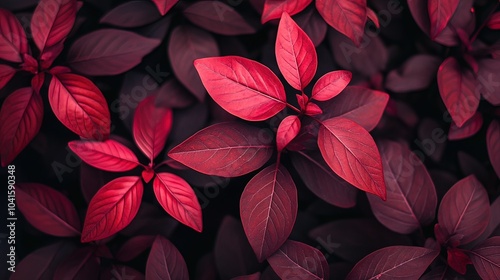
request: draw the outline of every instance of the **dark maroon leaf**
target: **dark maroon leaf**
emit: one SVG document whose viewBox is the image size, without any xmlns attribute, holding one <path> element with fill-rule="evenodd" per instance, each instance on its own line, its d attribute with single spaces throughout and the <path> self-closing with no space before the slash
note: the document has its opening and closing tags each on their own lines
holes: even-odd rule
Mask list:
<svg viewBox="0 0 500 280">
<path fill-rule="evenodd" d="M 490 161 L 498 177 L 500 177 L 500 124 L 498 121 L 494 121 L 488 126 L 487 137 L 487 148 Z"/>
<path fill-rule="evenodd" d="M 107 13 L 100 19 L 100 23 L 108 24 L 120 27 L 128 28 L 141 26 L 152 23 L 160 18 L 160 15 L 157 9 L 152 2 L 141 0 L 133 0 L 120 5 L 111 10 Z"/>
<path fill-rule="evenodd" d="M 20 23 L 17 19 L 11 12 L 6 10 L 0 9 L 0 59 L 6 60 L 19 63 L 23 61 L 23 54 L 28 53 L 28 44 L 24 30 Z"/>
<path fill-rule="evenodd" d="M 99 273 L 99 262 L 98 258 L 94 255 L 94 248 L 90 247 L 84 247 L 76 250 L 68 257 L 62 261 L 55 272 L 54 279 L 70 279 L 79 280 L 94 279 L 98 279 Z"/>
<path fill-rule="evenodd" d="M 302 13 L 301 13 L 294 18 L 296 22 L 304 31 L 312 41 L 316 47 L 323 41 L 326 36 L 327 32 L 327 25 L 325 22 L 314 8 L 308 8 Z"/>
<path fill-rule="evenodd" d="M 441 61 L 440 57 L 424 54 L 419 54 L 410 58 L 399 68 L 390 72 L 386 78 L 385 85 L 387 89 L 399 93 L 423 90 L 429 86 L 434 79 Z"/>
<path fill-rule="evenodd" d="M 476 114 L 467 121 L 464 123 L 462 127 L 458 127 L 454 122 L 450 125 L 450 129 L 448 133 L 448 139 L 451 140 L 460 140 L 471 137 L 477 133 L 481 128 L 483 123 L 483 118 L 481 114 L 482 113 L 476 112 Z"/>
<path fill-rule="evenodd" d="M 127 262 L 132 260 L 138 256 L 151 247 L 155 239 L 155 236 L 149 235 L 138 235 L 140 236 L 135 236 L 126 241 L 117 252 L 115 255 L 117 260 L 123 262 Z"/>
<path fill-rule="evenodd" d="M 146 266 L 146 279 L 159 279 L 177 279 L 182 280 L 189 279 L 189 276 L 186 264 L 182 256 L 175 246 L 167 239 L 161 236 L 157 236 L 151 249 Z"/>
<path fill-rule="evenodd" d="M 483 279 L 496 279 L 500 274 L 500 237 L 493 237 L 488 239 L 475 248 L 469 252 L 469 257 L 471 258 L 472 262 L 478 273 Z"/>
</svg>

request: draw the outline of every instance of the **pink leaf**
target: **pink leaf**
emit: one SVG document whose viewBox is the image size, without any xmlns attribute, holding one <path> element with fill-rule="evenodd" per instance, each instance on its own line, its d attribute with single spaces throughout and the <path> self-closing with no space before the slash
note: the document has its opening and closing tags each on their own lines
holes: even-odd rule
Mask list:
<svg viewBox="0 0 500 280">
<path fill-rule="evenodd" d="M 309 116 L 314 116 L 318 115 L 323 114 L 323 112 L 321 108 L 316 104 L 311 102 L 308 102 L 304 111 L 304 115 L 305 114 Z"/>
<path fill-rule="evenodd" d="M 84 138 L 100 140 L 104 140 L 109 137 L 110 129 L 110 115 L 106 100 L 101 92 L 91 81 L 84 77 L 74 74 L 67 73 L 53 76 L 49 88 L 49 101 L 54 113 L 61 123 L 69 129 Z"/>
<path fill-rule="evenodd" d="M 257 128 L 243 124 L 229 123 L 221 123 L 210 126 L 198 132 L 180 144 L 169 151 L 168 155 L 172 158 L 193 169 L 204 174 L 228 177 L 237 177 L 251 172 L 263 166 L 269 159 L 273 152 L 272 137 L 264 131 Z"/>
<path fill-rule="evenodd" d="M 489 204 L 487 192 L 473 174 L 456 183 L 446 194 L 443 198 L 439 207 L 438 214 L 438 221 L 445 241 L 453 239 L 458 239 L 459 244 L 466 244 L 474 240 L 481 235 L 488 225 L 490 217 L 490 208 L 484 206 Z"/>
<path fill-rule="evenodd" d="M 279 276 L 283 279 L 292 278 L 296 277 L 302 279 L 329 279 L 329 272 L 330 272 L 328 264 L 322 253 L 317 249 L 303 243 L 290 240 L 287 240 L 278 251 L 268 258 L 268 262 L 275 272 Z"/>
<path fill-rule="evenodd" d="M 363 127 L 348 119 L 344 118 L 333 118 L 323 122 L 320 128 L 318 136 L 318 145 L 325 161 L 336 174 L 354 186 L 364 191 L 375 194 L 384 200 L 386 199 L 386 189 L 382 165 L 379 152 L 372 137 Z"/>
<path fill-rule="evenodd" d="M 500 123 L 497 121 L 493 121 L 488 128 L 486 140 L 487 144 L 487 148 L 490 161 L 498 177 L 500 177 Z"/>
<path fill-rule="evenodd" d="M 0 89 L 2 89 L 11 79 L 15 74 L 17 70 L 7 65 L 0 64 Z"/>
<path fill-rule="evenodd" d="M 352 40 L 356 46 L 360 46 L 367 17 L 367 7 L 366 0 L 356 0 L 352 1 L 338 0 L 316 0 L 316 9 L 329 25 Z"/>
<path fill-rule="evenodd" d="M 471 71 L 461 68 L 457 60 L 453 57 L 449 57 L 443 62 L 439 68 L 437 77 L 439 89 L 442 99 L 452 118 L 458 127 L 462 127 L 466 121 L 470 119 L 475 114 L 478 107 L 480 98 L 479 93 L 476 89 L 476 85 L 477 83 Z"/>
<path fill-rule="evenodd" d="M 154 2 L 158 9 L 161 15 L 163 16 L 180 0 L 151 0 Z"/>
<path fill-rule="evenodd" d="M 275 115 L 286 107 L 286 94 L 283 86 L 277 76 L 267 67 L 257 62 L 242 57 L 232 56 L 207 58 L 196 60 L 194 64 L 206 89 L 213 99 L 223 108 L 230 113 L 245 120 L 254 121 L 260 121 L 265 120 Z"/>
<path fill-rule="evenodd" d="M 301 123 L 299 118 L 294 115 L 290 115 L 292 116 L 288 116 L 282 120 L 278 128 L 276 137 L 277 145 L 278 152 L 280 152 L 297 136 L 299 132 L 301 127 Z"/>
<path fill-rule="evenodd" d="M 380 23 L 377 14 L 371 8 L 367 7 L 367 18 L 371 20 L 375 26 L 376 28 L 380 28 Z"/>
<path fill-rule="evenodd" d="M 129 1 L 114 8 L 108 12 L 98 21 L 102 24 L 108 24 L 120 27 L 126 28 L 139 27 L 144 25 L 149 24 L 159 19 L 160 15 L 157 9 L 153 3 L 148 1 Z"/>
<path fill-rule="evenodd" d="M 346 87 L 352 79 L 352 73 L 349 71 L 341 70 L 330 72 L 322 76 L 315 84 L 313 88 L 311 98 L 320 101 L 326 101 L 331 99 L 340 94 Z"/>
<path fill-rule="evenodd" d="M 177 27 L 172 31 L 168 45 L 168 56 L 171 62 L 171 65 L 175 75 L 183 85 L 201 101 L 204 100 L 206 94 L 201 79 L 192 63 L 198 59 L 217 56 L 219 55 L 219 51 L 217 43 L 215 39 L 211 34 L 196 27 L 182 25 Z"/>
<path fill-rule="evenodd" d="M 458 6 L 459 0 L 428 0 L 428 10 L 430 18 L 430 35 L 432 39 L 435 39 L 444 29 L 447 25 L 454 13 Z"/>
<path fill-rule="evenodd" d="M 67 62 L 71 68 L 86 75 L 104 76 L 121 74 L 131 69 L 140 63 L 143 57 L 148 54 L 162 42 L 157 39 L 147 38 L 128 31 L 113 29 L 102 29 L 86 34 L 75 41 L 69 50 Z"/>
<path fill-rule="evenodd" d="M 102 142 L 92 141 L 72 141 L 68 143 L 68 145 L 72 151 L 80 157 L 86 163 L 96 168 L 107 171 L 116 172 L 122 172 L 131 170 L 138 166 L 139 164 L 138 160 L 134 153 L 127 147 L 114 140 L 109 139 Z"/>
<path fill-rule="evenodd" d="M 439 254 L 439 251 L 430 250 L 425 248 L 408 246 L 391 246 L 376 251 L 370 254 L 357 263 L 347 277 L 346 280 L 373 280 L 378 279 L 383 280 L 396 279 L 417 279 L 425 272 L 428 267 Z"/>
<path fill-rule="evenodd" d="M 153 185 L 154 192 L 158 201 L 166 212 L 170 214 L 173 218 L 199 232 L 202 232 L 202 214 L 201 207 L 196 196 L 196 195 L 191 187 L 185 180 L 178 176 L 170 173 L 158 173 L 154 180 Z"/>
<path fill-rule="evenodd" d="M 146 183 L 149 183 L 151 180 L 155 175 L 155 173 L 153 169 L 149 167 L 146 168 L 146 169 L 142 171 L 141 176 Z"/>
<path fill-rule="evenodd" d="M 137 257 L 149 248 L 151 247 L 155 239 L 155 236 L 149 235 L 139 235 L 131 238 L 124 243 L 117 252 L 115 256 L 118 261 L 123 262 L 128 262 L 132 260 Z"/>
<path fill-rule="evenodd" d="M 80 220 L 76 210 L 71 201 L 65 196 L 59 192 L 45 185 L 34 183 L 25 183 L 16 186 L 17 204 L 20 210 L 31 225 L 43 232 L 54 236 L 65 237 L 79 236 L 81 228 Z"/>
<path fill-rule="evenodd" d="M 451 140 L 459 140 L 468 138 L 476 134 L 481 128 L 483 123 L 483 119 L 481 113 L 477 112 L 476 113 L 476 114 L 467 121 L 464 123 L 462 127 L 458 127 L 454 122 L 450 125 L 450 128 L 448 134 L 448 139 Z"/>
<path fill-rule="evenodd" d="M 434 220 L 437 204 L 437 196 L 433 182 L 424 165 L 415 154 L 410 151 L 408 147 L 397 142 L 390 142 L 386 141 L 379 145 L 384 170 L 384 174 L 387 190 L 387 200 L 383 202 L 377 197 L 370 195 L 368 197 L 372 210 L 375 216 L 380 222 L 393 231 L 403 234 L 408 234 L 423 226 L 429 225 Z"/>
<path fill-rule="evenodd" d="M 155 96 L 150 96 L 140 102 L 135 111 L 133 123 L 133 131 L 134 141 L 141 150 L 149 159 L 151 164 L 164 147 L 167 138 L 170 132 L 172 126 L 173 118 L 172 110 L 168 108 L 155 106 Z"/>
<path fill-rule="evenodd" d="M 81 240 L 83 243 L 106 238 L 116 233 L 126 227 L 132 220 L 138 212 L 143 193 L 143 185 L 140 177 L 132 176 L 118 178 L 110 182 L 101 188 L 92 199 L 89 204 L 82 233 Z"/>
<path fill-rule="evenodd" d="M 315 75 L 318 64 L 316 51 L 314 45 L 307 35 L 293 20 L 287 13 L 283 13 L 279 24 L 275 48 L 275 51 L 277 63 L 280 70 L 287 82 L 294 88 L 298 90 L 303 90 L 311 81 Z"/>
<path fill-rule="evenodd" d="M 392 70 L 387 76 L 385 84 L 386 88 L 389 90 L 400 93 L 423 90 L 427 88 L 435 78 L 439 66 L 442 61 L 442 59 L 438 57 L 425 54 L 419 54 L 411 57 L 398 69 Z"/>
<path fill-rule="evenodd" d="M 43 112 L 43 102 L 40 95 L 34 92 L 32 88 L 22 88 L 17 90 L 6 98 L 2 105 L 0 113 L 0 145 L 1 165 L 5 167 L 25 148 L 38 133 L 42 124 Z"/>
<path fill-rule="evenodd" d="M 294 15 L 300 12 L 306 8 L 313 0 L 265 0 L 262 15 L 261 22 L 264 23 L 274 19 L 279 19 L 284 12 L 290 15 Z"/>
<path fill-rule="evenodd" d="M 297 191 L 295 185 L 291 176 L 285 167 L 278 164 L 267 167 L 254 176 L 245 187 L 240 200 L 240 213 L 244 230 L 251 246 L 260 262 L 266 259 L 279 249 L 289 236 L 295 223 L 298 205 L 297 200 Z"/>
<path fill-rule="evenodd" d="M 17 18 L 8 10 L 0 9 L 0 59 L 6 60 L 19 63 L 23 61 L 22 55 L 28 52 L 28 44 L 24 30 Z"/>
<path fill-rule="evenodd" d="M 165 238 L 158 235 L 154 242 L 146 264 L 146 279 L 151 280 L 160 280 L 169 279 L 188 280 L 189 278 L 188 270 L 185 262 L 181 254 L 173 244 Z"/>
<path fill-rule="evenodd" d="M 496 236 L 488 239 L 468 253 L 476 270 L 482 279 L 496 279 L 500 273 L 500 237 Z"/>
</svg>

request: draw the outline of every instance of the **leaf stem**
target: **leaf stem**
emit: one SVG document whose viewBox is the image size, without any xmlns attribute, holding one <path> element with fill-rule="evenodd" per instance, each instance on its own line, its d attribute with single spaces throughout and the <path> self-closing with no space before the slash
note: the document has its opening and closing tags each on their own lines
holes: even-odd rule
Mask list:
<svg viewBox="0 0 500 280">
<path fill-rule="evenodd" d="M 481 25 L 475 32 L 471 38 L 470 40 L 470 44 L 472 44 L 475 40 L 479 34 L 482 29 L 486 26 L 489 20 L 494 13 L 497 8 L 498 8 L 499 4 L 497 1 L 492 9 L 491 8 L 486 18 Z"/>
</svg>

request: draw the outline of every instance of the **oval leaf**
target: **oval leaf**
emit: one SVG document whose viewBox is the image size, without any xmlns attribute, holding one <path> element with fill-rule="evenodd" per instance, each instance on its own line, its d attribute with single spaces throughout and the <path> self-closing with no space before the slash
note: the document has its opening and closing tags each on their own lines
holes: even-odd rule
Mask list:
<svg viewBox="0 0 500 280">
<path fill-rule="evenodd" d="M 213 99 L 223 108 L 230 113 L 245 120 L 254 121 L 260 121 L 265 120 L 275 115 L 286 107 L 286 94 L 283 86 L 277 76 L 267 67 L 257 62 L 242 57 L 232 56 L 207 58 L 196 60 L 194 64 L 206 89 Z"/>
<path fill-rule="evenodd" d="M 146 279 L 151 280 L 177 279 L 180 280 L 188 280 L 189 278 L 188 270 L 185 262 L 181 254 L 173 244 L 165 238 L 161 236 L 157 236 L 154 242 L 147 261 L 146 268 Z"/>
<path fill-rule="evenodd" d="M 430 35 L 433 40 L 444 30 L 454 13 L 458 5 L 459 0 L 428 0 L 428 9 L 430 20 Z"/>
<path fill-rule="evenodd" d="M 120 5 L 114 8 L 104 15 L 100 20 L 100 24 L 108 24 L 120 27 L 128 28 L 141 26 L 152 23 L 160 18 L 160 15 L 156 7 L 151 2 L 142 0 L 140 1 L 130 1 Z"/>
<path fill-rule="evenodd" d="M 467 121 L 466 121 L 462 127 L 458 127 L 454 122 L 450 125 L 450 128 L 448 134 L 448 139 L 451 140 L 459 140 L 468 138 L 474 135 L 481 129 L 483 122 L 483 118 L 481 114 L 482 113 L 476 112 L 476 114 L 471 118 Z"/>
<path fill-rule="evenodd" d="M 198 132 L 171 150 L 168 154 L 170 157 L 195 170 L 204 174 L 228 177 L 237 177 L 251 172 L 261 167 L 267 162 L 273 153 L 272 138 L 265 130 L 239 123 L 231 123 L 221 123 L 210 126 Z"/>
<path fill-rule="evenodd" d="M 140 177 L 134 176 L 116 178 L 101 188 L 92 199 L 89 204 L 82 233 L 81 240 L 83 243 L 106 238 L 116 233 L 126 227 L 132 220 L 138 212 L 143 193 L 143 185 Z"/>
<path fill-rule="evenodd" d="M 498 177 L 500 178 L 500 123 L 497 121 L 493 121 L 488 127 L 486 140 L 487 144 L 487 148 L 490 161 Z"/>
<path fill-rule="evenodd" d="M 300 12 L 306 8 L 313 0 L 265 0 L 261 19 L 262 23 L 266 23 L 268 21 L 275 19 L 279 19 L 284 12 L 290 15 L 294 15 Z"/>
<path fill-rule="evenodd" d="M 277 143 L 277 148 L 279 152 L 283 150 L 298 134 L 300 130 L 301 126 L 301 122 L 299 117 L 292 115 L 288 116 L 282 120 L 278 128 L 277 133 L 276 139 Z"/>
<path fill-rule="evenodd" d="M 322 76 L 315 84 L 312 91 L 312 97 L 310 98 L 320 101 L 326 101 L 331 99 L 340 94 L 346 87 L 352 79 L 352 73 L 349 71 L 341 70 L 330 72 Z"/>
<path fill-rule="evenodd" d="M 243 226 L 246 235 L 260 263 L 277 251 L 288 238 L 295 223 L 298 208 L 296 187 L 291 176 L 284 166 L 278 165 L 273 165 L 264 169 L 254 176 L 246 186 L 241 196 L 240 203 L 240 213 Z"/>
<path fill-rule="evenodd" d="M 476 270 L 482 279 L 497 279 L 500 274 L 500 237 L 496 236 L 488 239 L 478 246 L 471 251 L 469 251 L 469 256 Z"/>
<path fill-rule="evenodd" d="M 318 145 L 325 161 L 336 174 L 354 186 L 364 191 L 375 194 L 384 200 L 386 199 L 386 189 L 382 165 L 379 152 L 371 135 L 362 127 L 356 123 L 348 119 L 342 118 L 333 118 L 323 122 L 320 128 L 318 136 Z"/>
<path fill-rule="evenodd" d="M 311 6 L 302 13 L 295 17 L 295 21 L 308 36 L 316 47 L 325 39 L 327 31 L 328 26 L 321 16 L 319 14 L 316 9 Z"/>
<path fill-rule="evenodd" d="M 22 55 L 28 52 L 28 44 L 24 30 L 17 18 L 8 10 L 0 9 L 0 59 L 6 60 L 19 63 L 23 61 Z"/>
</svg>

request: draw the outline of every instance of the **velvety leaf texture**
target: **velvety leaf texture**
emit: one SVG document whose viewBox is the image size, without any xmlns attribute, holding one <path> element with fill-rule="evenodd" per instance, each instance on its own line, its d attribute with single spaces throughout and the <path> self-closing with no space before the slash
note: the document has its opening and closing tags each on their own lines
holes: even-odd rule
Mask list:
<svg viewBox="0 0 500 280">
<path fill-rule="evenodd" d="M 157 236 L 154 242 L 149 255 L 146 266 L 146 279 L 156 280 L 169 280 L 171 279 L 188 280 L 189 276 L 186 264 L 182 256 L 175 246 L 167 239 L 161 236 Z"/>
</svg>

